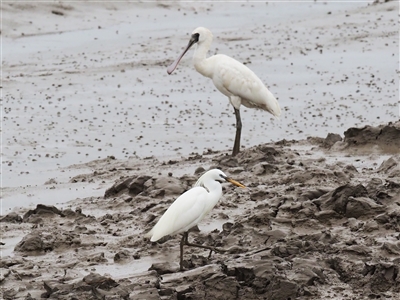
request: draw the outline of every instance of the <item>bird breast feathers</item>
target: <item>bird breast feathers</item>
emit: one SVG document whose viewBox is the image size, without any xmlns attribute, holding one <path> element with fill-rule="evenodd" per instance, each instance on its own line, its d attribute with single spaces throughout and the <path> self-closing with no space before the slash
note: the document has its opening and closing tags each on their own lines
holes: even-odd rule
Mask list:
<svg viewBox="0 0 400 300">
<path fill-rule="evenodd" d="M 154 236 L 154 241 L 166 235 L 179 233 L 186 231 L 195 225 L 203 215 L 206 209 L 206 198 L 208 194 L 204 188 L 200 187 L 194 187 L 177 198 L 164 214 L 152 230 L 156 236 Z"/>
</svg>

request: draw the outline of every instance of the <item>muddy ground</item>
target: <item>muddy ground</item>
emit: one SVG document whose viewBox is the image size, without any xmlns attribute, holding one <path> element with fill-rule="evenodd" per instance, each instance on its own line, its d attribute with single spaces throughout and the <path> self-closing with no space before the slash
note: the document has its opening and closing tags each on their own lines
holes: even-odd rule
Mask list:
<svg viewBox="0 0 400 300">
<path fill-rule="evenodd" d="M 286 138 L 300 140 L 312 136 L 324 137 L 329 133 L 341 134 L 349 127 L 375 126 L 398 119 L 398 84 L 399 43 L 398 34 L 398 2 L 392 1 L 376 4 L 365 2 L 258 2 L 165 2 L 105 1 L 93 3 L 86 1 L 48 3 L 8 2 L 3 4 L 2 59 L 4 108 L 3 113 L 3 171 L 4 197 L 25 207 L 46 201 L 43 191 L 30 189 L 60 175 L 60 167 L 67 177 L 78 175 L 65 167 L 111 156 L 120 158 L 156 156 L 157 158 L 187 156 L 193 152 L 202 153 L 209 148 L 223 151 L 233 146 L 235 132 L 235 118 L 229 100 L 216 90 L 211 81 L 195 71 L 191 58 L 194 50 L 189 51 L 172 76 L 165 71 L 187 44 L 191 32 L 199 26 L 209 27 L 214 38 L 209 54 L 226 54 L 245 64 L 255 72 L 277 98 L 283 111 L 279 121 L 263 111 L 241 107 L 243 128 L 241 145 L 245 148 Z M 91 196 L 86 185 L 73 193 L 75 197 Z"/>
<path fill-rule="evenodd" d="M 400 122 L 379 127 L 351 128 L 344 133 L 344 139 L 339 135 L 331 134 L 324 138 L 311 138 L 300 141 L 281 141 L 257 146 L 244 150 L 236 157 L 231 157 L 228 152 L 209 151 L 201 154 L 194 154 L 180 161 L 159 161 L 153 157 L 141 161 L 110 158 L 91 162 L 94 172 L 73 177 L 70 182 L 110 181 L 104 196 L 77 199 L 69 203 L 69 208 L 61 209 L 54 206 L 39 205 L 34 209 L 6 215 L 0 219 L 5 236 L 21 236 L 11 255 L 1 260 L 1 286 L 3 299 L 304 299 L 397 299 L 400 292 L 400 141 Z M 188 238 L 198 243 L 217 246 L 228 251 L 223 254 L 210 254 L 202 249 L 185 248 L 184 261 L 185 271 L 179 272 L 179 236 L 167 237 L 153 244 L 143 237 L 177 196 L 192 186 L 203 171 L 215 166 L 246 185 L 246 190 L 224 184 L 224 196 L 210 214 Z M 197 167 L 195 172 L 176 175 L 189 167 Z"/>
<path fill-rule="evenodd" d="M 116 1 L 2 2 L 2 97 L 1 233 L 0 298 L 5 299 L 309 299 L 397 299 L 399 291 L 399 143 L 398 34 L 398 1 L 254 2 L 150 2 Z M 215 34 L 210 54 L 223 53 L 241 61 L 253 70 L 276 96 L 283 111 L 279 121 L 262 111 L 242 108 L 242 152 L 235 159 L 229 156 L 235 132 L 233 110 L 227 99 L 216 90 L 209 79 L 194 71 L 189 53 L 171 77 L 165 70 L 187 43 L 192 30 L 199 26 L 206 26 Z M 240 190 L 226 184 L 223 198 L 210 214 L 189 237 L 193 241 L 226 249 L 224 254 L 210 254 L 200 249 L 185 249 L 185 272 L 178 272 L 178 236 L 151 243 L 143 237 L 173 200 L 191 186 L 204 170 L 219 168 L 248 187 Z"/>
</svg>

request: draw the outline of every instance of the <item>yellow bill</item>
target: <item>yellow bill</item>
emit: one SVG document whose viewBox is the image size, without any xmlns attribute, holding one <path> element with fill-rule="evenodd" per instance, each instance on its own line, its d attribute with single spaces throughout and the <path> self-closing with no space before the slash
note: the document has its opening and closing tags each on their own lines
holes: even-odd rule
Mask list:
<svg viewBox="0 0 400 300">
<path fill-rule="evenodd" d="M 239 182 L 234 180 L 230 178 L 226 178 L 226 182 L 227 181 L 237 186 L 242 188 L 246 188 L 244 185 Z"/>
</svg>

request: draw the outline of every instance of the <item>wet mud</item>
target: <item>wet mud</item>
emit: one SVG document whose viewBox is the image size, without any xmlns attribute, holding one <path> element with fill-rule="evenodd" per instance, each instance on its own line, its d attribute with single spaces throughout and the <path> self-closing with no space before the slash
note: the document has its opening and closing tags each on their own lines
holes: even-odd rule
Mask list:
<svg viewBox="0 0 400 300">
<path fill-rule="evenodd" d="M 398 2 L 380 1 L 342 3 L 335 1 L 306 3 L 252 2 L 122 2 L 6 3 L 2 4 L 3 78 L 4 101 L 3 118 L 1 228 L 0 299 L 319 299 L 398 299 L 400 291 L 400 169 L 398 95 Z M 187 42 L 188 34 L 197 26 L 208 26 L 215 35 L 210 54 L 224 53 L 249 66 L 277 97 L 283 112 L 281 120 L 272 121 L 264 112 L 242 108 L 243 128 L 241 154 L 230 157 L 235 128 L 232 108 L 225 97 L 215 90 L 210 80 L 196 73 L 189 58 L 181 62 L 180 68 L 170 77 L 165 70 Z M 225 253 L 213 253 L 197 248 L 185 248 L 183 273 L 179 271 L 179 236 L 166 237 L 153 244 L 144 236 L 173 201 L 194 184 L 201 174 L 211 168 L 217 168 L 246 185 L 246 190 L 224 184 L 224 196 L 210 213 L 189 235 L 190 242 L 222 248 Z"/>
<path fill-rule="evenodd" d="M 351 163 L 361 158 L 347 154 L 363 140 L 378 147 L 398 142 L 398 123 L 378 127 L 381 132 L 386 132 L 385 139 L 375 138 L 376 129 L 370 127 L 346 130 L 344 137 L 332 144 L 332 137 L 299 141 L 282 141 L 253 147 L 245 150 L 235 157 L 231 157 L 228 152 L 212 152 L 197 154 L 175 161 L 142 160 L 143 165 L 135 168 L 135 161 L 113 159 L 91 162 L 92 167 L 97 166 L 92 174 L 83 174 L 73 178 L 71 182 L 104 180 L 108 176 L 113 178 L 103 197 L 90 197 L 71 201 L 68 209 L 39 204 L 36 208 L 19 213 L 13 212 L 3 216 L 0 220 L 6 236 L 21 235 L 11 255 L 1 258 L 1 285 L 3 299 L 295 299 L 396 299 L 400 291 L 400 152 L 363 155 L 364 167 Z M 246 185 L 246 190 L 224 184 L 224 196 L 205 220 L 189 234 L 189 240 L 199 244 L 215 246 L 224 249 L 225 253 L 213 253 L 197 248 L 185 248 L 184 259 L 185 272 L 179 271 L 179 236 L 166 237 L 153 244 L 144 235 L 178 196 L 193 185 L 202 172 L 210 168 L 218 168 Z M 195 172 L 187 173 L 188 165 Z"/>
</svg>

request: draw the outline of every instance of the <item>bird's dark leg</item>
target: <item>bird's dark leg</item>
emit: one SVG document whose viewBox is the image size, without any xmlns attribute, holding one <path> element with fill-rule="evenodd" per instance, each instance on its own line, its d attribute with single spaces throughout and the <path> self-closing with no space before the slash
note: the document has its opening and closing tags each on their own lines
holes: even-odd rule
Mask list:
<svg viewBox="0 0 400 300">
<path fill-rule="evenodd" d="M 208 257 L 209 258 L 211 257 L 212 251 L 219 253 L 223 253 L 227 250 L 220 249 L 215 247 L 202 245 L 198 244 L 189 243 L 188 240 L 188 232 L 185 232 L 186 236 L 185 243 L 185 245 L 193 247 L 196 247 L 210 250 L 210 253 Z"/>
<path fill-rule="evenodd" d="M 241 132 L 242 126 L 240 114 L 240 110 L 235 108 L 234 111 L 235 111 L 236 121 L 236 133 L 234 145 L 233 149 L 232 156 L 236 156 L 239 152 L 240 150 L 240 146 Z"/>
<path fill-rule="evenodd" d="M 180 271 L 183 271 L 183 247 L 185 243 L 186 241 L 187 243 L 188 233 L 186 232 L 184 232 L 180 243 Z"/>
</svg>

